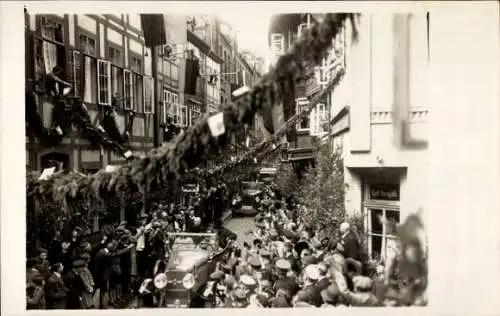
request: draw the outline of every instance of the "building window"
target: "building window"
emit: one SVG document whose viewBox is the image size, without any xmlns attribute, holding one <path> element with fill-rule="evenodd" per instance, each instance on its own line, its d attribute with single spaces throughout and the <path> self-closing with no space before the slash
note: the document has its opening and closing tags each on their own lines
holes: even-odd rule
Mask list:
<svg viewBox="0 0 500 316">
<path fill-rule="evenodd" d="M 311 127 L 310 134 L 313 135 L 320 136 L 324 134 L 324 133 L 328 131 L 324 128 L 325 123 L 327 123 L 327 113 L 325 104 L 321 103 L 320 103 L 316 105 L 316 107 L 311 111 L 310 116 L 310 129 Z"/>
<path fill-rule="evenodd" d="M 131 70 L 137 73 L 142 73 L 142 58 L 136 57 L 132 57 L 131 61 L 131 65 L 130 66 Z"/>
<path fill-rule="evenodd" d="M 119 66 L 123 66 L 123 56 L 122 51 L 114 47 L 109 47 L 108 50 L 108 59 L 114 64 Z"/>
<path fill-rule="evenodd" d="M 280 55 L 284 54 L 284 38 L 283 34 L 279 33 L 275 33 L 271 34 L 271 49 L 272 53 L 276 55 Z"/>
<path fill-rule="evenodd" d="M 400 186 L 398 181 L 372 181 L 365 184 L 364 204 L 364 210 L 367 217 L 368 248 L 370 257 L 374 259 L 386 258 L 387 251 L 393 245 L 396 240 L 395 229 L 396 224 L 400 224 L 400 210 L 399 206 L 400 194 Z"/>
<path fill-rule="evenodd" d="M 71 54 L 70 70 L 71 76 L 70 75 L 72 86 L 73 84 L 73 95 L 76 97 L 81 97 L 82 95 L 81 87 L 82 83 L 82 54 L 78 51 L 74 50 Z"/>
<path fill-rule="evenodd" d="M 82 51 L 90 55 L 95 56 L 96 54 L 96 40 L 84 34 L 80 34 L 79 40 L 80 48 Z"/>
<path fill-rule="evenodd" d="M 88 103 L 97 104 L 97 77 L 98 79 L 97 70 L 97 61 L 94 57 L 86 56 L 84 58 L 85 76 L 84 81 L 85 79 L 84 96 L 84 101 Z"/>
<path fill-rule="evenodd" d="M 145 97 L 144 104 L 144 113 L 154 113 L 154 109 L 152 97 L 153 97 L 153 82 L 152 77 L 148 76 L 144 77 L 144 99 Z"/>
<path fill-rule="evenodd" d="M 305 98 L 300 98 L 296 100 L 296 114 L 300 114 L 303 111 L 309 106 L 309 101 Z M 298 130 L 309 130 L 310 128 L 310 117 L 308 116 L 309 117 L 305 117 L 298 122 L 297 127 Z"/>
<path fill-rule="evenodd" d="M 98 96 L 99 104 L 106 105 L 111 105 L 111 62 L 104 60 L 98 60 Z"/>
<path fill-rule="evenodd" d="M 132 98 L 133 102 L 132 103 L 132 108 L 136 110 L 136 111 L 140 111 L 143 107 L 144 95 L 144 85 L 143 76 L 138 74 L 133 74 L 132 77 L 132 91 L 133 89 Z"/>
<path fill-rule="evenodd" d="M 124 70 L 124 108 L 127 110 L 133 110 L 133 106 L 132 99 L 133 95 L 132 82 L 132 74 L 129 70 Z"/>
<path fill-rule="evenodd" d="M 197 105 L 192 103 L 190 104 L 189 105 L 189 126 L 191 126 L 195 125 L 197 121 L 201 116 L 201 110 L 200 105 Z"/>
<path fill-rule="evenodd" d="M 124 106 L 124 101 L 125 97 L 124 92 L 124 73 L 123 69 L 117 66 L 113 65 L 111 67 L 111 78 L 112 100 L 112 105 L 118 107 Z"/>
<path fill-rule="evenodd" d="M 52 72 L 55 67 L 59 67 L 66 70 L 66 62 L 64 44 L 64 30 L 62 22 L 55 21 L 46 17 L 41 17 L 41 34 L 42 38 L 41 49 L 43 53 L 41 55 L 43 59 L 43 66 L 45 69 L 45 73 Z"/>
</svg>

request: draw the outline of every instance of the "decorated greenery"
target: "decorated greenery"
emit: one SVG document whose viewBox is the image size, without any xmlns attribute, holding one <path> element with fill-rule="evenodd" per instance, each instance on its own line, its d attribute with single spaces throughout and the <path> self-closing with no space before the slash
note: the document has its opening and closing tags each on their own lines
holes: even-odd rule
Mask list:
<svg viewBox="0 0 500 316">
<path fill-rule="evenodd" d="M 305 222 L 309 224 L 314 229 L 324 229 L 329 233 L 333 233 L 337 229 L 339 224 L 345 219 L 344 190 L 344 171 L 343 162 L 340 150 L 330 154 L 328 146 L 323 146 L 318 148 L 315 157 L 315 167 L 307 170 L 302 178 L 300 182 L 300 189 L 297 193 L 296 199 L 299 204 L 304 206 L 301 216 Z"/>
<path fill-rule="evenodd" d="M 275 188 L 279 192 L 281 196 L 285 197 L 287 199 L 291 198 L 294 193 L 298 191 L 300 187 L 300 183 L 297 175 L 291 163 L 281 163 L 278 169 L 277 175 L 274 182 L 275 184 Z"/>
<path fill-rule="evenodd" d="M 152 150 L 143 158 L 134 159 L 128 164 L 110 172 L 102 170 L 92 175 L 83 175 L 75 172 L 65 173 L 58 173 L 46 180 L 39 180 L 39 173 L 29 174 L 27 178 L 27 194 L 36 198 L 41 210 L 45 206 L 40 204 L 60 205 L 62 210 L 69 210 L 79 203 L 75 200 L 84 200 L 88 210 L 109 209 L 109 203 L 117 197 L 130 196 L 138 192 L 143 195 L 177 186 L 183 181 L 204 179 L 214 183 L 227 178 L 231 169 L 235 174 L 252 164 L 256 164 L 276 146 L 274 146 L 287 129 L 309 113 L 318 101 L 332 88 L 336 86 L 344 74 L 344 70 L 340 69 L 327 88 L 312 99 L 308 108 L 294 116 L 268 139 L 260 143 L 238 158 L 210 169 L 194 169 L 200 164 L 221 154 L 233 135 L 252 123 L 256 113 L 260 113 L 264 119 L 264 124 L 268 130 L 272 131 L 272 108 L 279 105 L 286 94 L 293 90 L 294 83 L 306 76 L 306 65 L 318 64 L 331 47 L 333 38 L 340 32 L 347 20 L 354 22 L 354 14 L 327 14 L 323 22 L 303 32 L 302 36 L 289 52 L 281 57 L 274 68 L 255 85 L 250 92 L 223 110 L 224 133 L 214 137 L 208 123 L 210 118 L 206 115 L 193 126 L 175 137 L 171 142 Z M 99 129 L 92 125 L 85 105 L 80 100 L 73 103 L 73 116 L 72 120 L 86 138 L 92 143 L 124 154 L 124 148 Z"/>
</svg>

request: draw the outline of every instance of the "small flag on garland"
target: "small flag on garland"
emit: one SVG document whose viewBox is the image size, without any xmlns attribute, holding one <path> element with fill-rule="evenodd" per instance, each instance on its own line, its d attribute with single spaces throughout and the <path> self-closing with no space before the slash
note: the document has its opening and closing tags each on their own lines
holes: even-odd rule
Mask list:
<svg viewBox="0 0 500 316">
<path fill-rule="evenodd" d="M 48 180 L 54 173 L 56 168 L 54 167 L 50 167 L 52 168 L 48 168 L 44 169 L 40 177 L 39 176 L 39 180 Z"/>
<path fill-rule="evenodd" d="M 223 112 L 220 112 L 210 117 L 207 122 L 208 122 L 209 128 L 213 137 L 216 137 L 221 135 L 225 133 L 225 127 L 223 119 Z"/>
</svg>

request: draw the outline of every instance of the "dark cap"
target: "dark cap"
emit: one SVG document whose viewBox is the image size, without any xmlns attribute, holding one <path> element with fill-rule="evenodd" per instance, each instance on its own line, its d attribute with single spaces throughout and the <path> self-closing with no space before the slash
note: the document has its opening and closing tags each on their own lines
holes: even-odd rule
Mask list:
<svg viewBox="0 0 500 316">
<path fill-rule="evenodd" d="M 264 249 L 260 251 L 260 255 L 264 258 L 268 259 L 271 258 L 271 252 L 268 251 Z"/>
</svg>

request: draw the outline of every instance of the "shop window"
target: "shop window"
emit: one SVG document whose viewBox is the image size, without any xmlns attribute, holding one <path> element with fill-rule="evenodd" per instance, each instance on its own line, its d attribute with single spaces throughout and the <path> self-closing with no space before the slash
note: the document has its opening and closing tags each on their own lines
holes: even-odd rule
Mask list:
<svg viewBox="0 0 500 316">
<path fill-rule="evenodd" d="M 396 224 L 400 224 L 399 191 L 399 183 L 393 182 L 380 181 L 378 182 L 372 182 L 365 185 L 364 203 L 364 210 L 367 217 L 367 224 L 368 246 L 369 254 L 371 258 L 376 259 L 385 258 L 390 244 L 396 240 L 395 229 Z"/>
<path fill-rule="evenodd" d="M 99 104 L 106 105 L 111 105 L 111 62 L 104 60 L 98 60 L 98 96 Z"/>
</svg>

